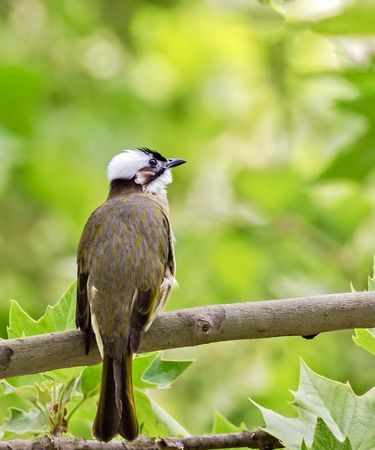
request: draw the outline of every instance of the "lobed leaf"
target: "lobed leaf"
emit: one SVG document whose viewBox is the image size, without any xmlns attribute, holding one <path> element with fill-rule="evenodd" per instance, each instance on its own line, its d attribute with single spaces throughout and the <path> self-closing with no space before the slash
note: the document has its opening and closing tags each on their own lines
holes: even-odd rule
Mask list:
<svg viewBox="0 0 375 450">
<path fill-rule="evenodd" d="M 24 399 L 34 403 L 38 399 L 38 395 L 35 386 L 23 385 L 16 387 L 11 384 L 6 380 L 0 380 L 0 387 L 1 391 L 0 392 L 2 396 L 14 394 Z"/>
<path fill-rule="evenodd" d="M 216 411 L 214 415 L 213 425 L 211 433 L 214 434 L 230 433 L 234 433 L 242 431 L 243 428 L 239 427 L 236 426 L 232 423 L 224 416 L 218 412 Z"/>
<path fill-rule="evenodd" d="M 57 303 L 53 306 L 47 306 L 46 312 L 37 320 L 28 315 L 16 301 L 11 301 L 9 316 L 9 325 L 7 328 L 8 338 L 17 338 L 65 330 L 75 328 L 75 309 L 76 283 L 73 282 Z"/>
<path fill-rule="evenodd" d="M 154 359 L 149 367 L 145 371 L 142 376 L 142 380 L 155 385 L 160 388 L 166 388 L 170 387 L 177 378 L 191 365 L 193 361 L 184 361 L 166 360 L 162 359 L 159 353 Z"/>
<path fill-rule="evenodd" d="M 20 435 L 27 433 L 34 433 L 38 434 L 42 433 L 47 432 L 49 428 L 46 418 L 38 409 L 34 409 L 29 411 L 24 411 L 17 408 L 10 408 L 10 417 L 0 427 L 0 431 L 7 432 L 11 432 Z"/>
<path fill-rule="evenodd" d="M 360 347 L 364 349 L 370 353 L 375 356 L 375 328 L 371 328 L 373 329 L 355 329 L 356 334 L 353 338 L 354 343 Z"/>
<path fill-rule="evenodd" d="M 338 440 L 326 424 L 323 419 L 319 417 L 317 420 L 316 429 L 315 427 L 313 442 L 311 447 L 307 448 L 304 440 L 302 443 L 301 450 L 352 450 L 352 447 L 348 438 L 343 441 Z"/>
<path fill-rule="evenodd" d="M 375 387 L 360 397 L 355 395 L 349 384 L 345 384 L 328 379 L 315 373 L 302 362 L 301 367 L 300 386 L 295 394 L 295 400 L 292 404 L 299 414 L 299 418 L 287 418 L 264 407 L 258 406 L 262 413 L 267 426 L 266 431 L 280 439 L 289 450 L 299 450 L 304 440 L 307 446 L 313 445 L 315 424 L 319 417 L 323 420 L 338 441 L 344 441 L 348 437 L 354 450 L 373 450 L 375 440 L 375 429 L 373 425 L 375 418 Z"/>
</svg>

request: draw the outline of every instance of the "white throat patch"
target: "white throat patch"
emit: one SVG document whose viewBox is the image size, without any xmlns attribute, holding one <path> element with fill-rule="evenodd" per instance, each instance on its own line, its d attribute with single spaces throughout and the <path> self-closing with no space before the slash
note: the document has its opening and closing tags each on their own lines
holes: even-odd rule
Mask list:
<svg viewBox="0 0 375 450">
<path fill-rule="evenodd" d="M 148 184 L 144 185 L 143 188 L 145 191 L 153 194 L 158 195 L 166 192 L 166 186 L 171 183 L 173 182 L 172 174 L 170 169 L 166 169 L 164 173 Z"/>
</svg>

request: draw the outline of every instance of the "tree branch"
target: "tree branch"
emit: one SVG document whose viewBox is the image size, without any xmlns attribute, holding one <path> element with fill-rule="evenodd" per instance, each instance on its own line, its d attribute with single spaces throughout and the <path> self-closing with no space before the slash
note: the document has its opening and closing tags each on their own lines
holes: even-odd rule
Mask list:
<svg viewBox="0 0 375 450">
<path fill-rule="evenodd" d="M 162 314 L 156 318 L 152 326 L 143 338 L 140 351 L 144 352 L 192 346 L 222 341 L 297 335 L 306 336 L 333 330 L 375 327 L 375 292 L 357 292 L 315 296 L 290 299 L 263 301 L 201 307 L 176 311 Z M 85 355 L 83 334 L 78 330 L 67 331 L 24 338 L 0 341 L 0 378 L 35 373 L 61 368 L 95 364 L 100 362 L 100 356 L 96 347 L 92 349 L 89 355 Z"/>
<path fill-rule="evenodd" d="M 16 439 L 5 442 L 0 442 L 0 450 L 177 450 L 199 450 L 220 449 L 245 447 L 254 449 L 269 450 L 284 448 L 282 444 L 276 438 L 261 430 L 253 432 L 245 431 L 238 433 L 212 435 L 194 436 L 183 438 L 163 438 L 159 439 L 149 438 L 142 436 L 132 442 L 122 441 L 112 441 L 108 443 L 103 443 L 96 441 L 90 441 L 80 438 L 51 438 L 46 436 L 32 441 L 28 440 Z"/>
</svg>

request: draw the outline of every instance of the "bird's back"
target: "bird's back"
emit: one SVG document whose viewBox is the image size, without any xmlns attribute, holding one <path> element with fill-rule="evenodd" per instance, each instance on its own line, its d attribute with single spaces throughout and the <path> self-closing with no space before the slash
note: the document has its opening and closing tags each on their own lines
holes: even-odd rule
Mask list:
<svg viewBox="0 0 375 450">
<path fill-rule="evenodd" d="M 102 335 L 107 340 L 126 338 L 129 329 L 131 312 L 133 305 L 133 300 L 139 292 L 149 292 L 152 297 L 157 297 L 166 272 L 170 250 L 170 227 L 167 214 L 162 205 L 149 194 L 138 192 L 128 195 L 115 196 L 109 199 L 93 212 L 87 223 L 80 242 L 78 254 L 78 264 L 82 267 L 82 271 L 88 273 L 88 298 L 92 313 L 95 317 Z M 143 308 L 138 303 L 137 308 Z"/>
</svg>

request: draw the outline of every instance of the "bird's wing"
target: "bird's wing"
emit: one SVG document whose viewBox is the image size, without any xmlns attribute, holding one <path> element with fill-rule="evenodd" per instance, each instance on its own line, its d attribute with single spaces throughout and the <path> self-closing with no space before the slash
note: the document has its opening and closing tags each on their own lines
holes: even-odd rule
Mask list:
<svg viewBox="0 0 375 450">
<path fill-rule="evenodd" d="M 162 224 L 159 235 L 156 239 L 159 243 L 164 242 L 166 249 L 165 258 L 163 262 L 163 271 L 162 276 L 159 280 L 158 285 L 152 289 L 148 290 L 137 289 L 133 301 L 131 313 L 130 342 L 132 353 L 137 353 L 141 339 L 144 333 L 151 325 L 155 317 L 163 307 L 176 281 L 174 277 L 175 273 L 175 263 L 174 248 L 173 244 L 174 238 L 169 219 L 165 211 L 161 210 L 161 214 Z"/>
<path fill-rule="evenodd" d="M 93 264 L 98 250 L 100 255 L 100 246 L 103 241 L 106 229 L 105 224 L 106 220 L 110 215 L 111 211 L 108 210 L 108 205 L 105 203 L 93 211 L 86 223 L 79 243 L 77 257 L 77 293 L 76 316 L 76 326 L 82 330 L 85 334 L 85 350 L 87 355 L 95 336 L 100 351 L 102 355 L 100 334 L 98 334 L 97 325 L 92 309 L 92 305 L 95 293 L 95 284 L 93 284 L 92 275 Z"/>
<path fill-rule="evenodd" d="M 87 355 L 89 351 L 91 346 L 93 332 L 91 322 L 90 306 L 88 300 L 88 279 L 89 275 L 87 271 L 83 270 L 82 261 L 78 261 L 77 272 L 77 294 L 76 317 L 76 326 L 82 330 L 85 334 L 85 350 Z"/>
<path fill-rule="evenodd" d="M 89 226 L 95 219 L 96 213 L 99 209 L 94 211 L 88 220 L 83 231 L 79 245 L 77 259 L 77 289 L 76 312 L 76 326 L 82 330 L 85 334 L 85 350 L 88 355 L 94 335 L 94 332 L 92 328 L 92 324 L 89 297 L 89 269 L 85 255 L 87 248 L 93 243 L 95 227 Z"/>
<path fill-rule="evenodd" d="M 176 267 L 174 249 L 174 237 L 172 229 L 168 218 L 168 230 L 169 244 L 168 257 L 167 262 L 165 268 L 165 272 L 163 281 L 160 287 L 160 291 L 157 308 L 155 312 L 155 315 L 159 313 L 163 308 L 173 288 L 177 283 L 175 276 Z M 146 329 L 149 327 L 150 323 Z"/>
</svg>

